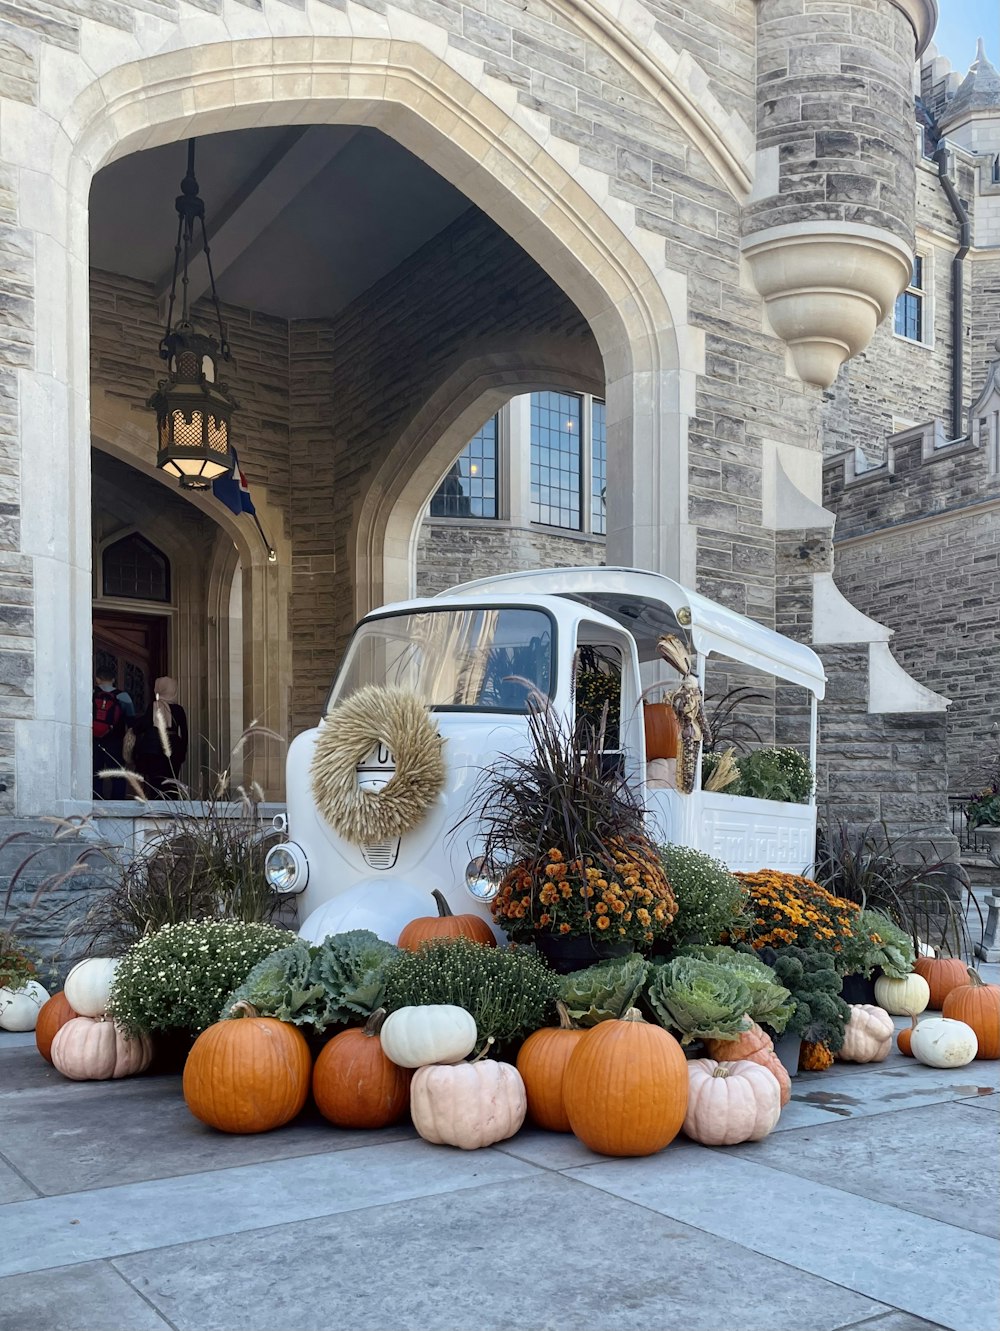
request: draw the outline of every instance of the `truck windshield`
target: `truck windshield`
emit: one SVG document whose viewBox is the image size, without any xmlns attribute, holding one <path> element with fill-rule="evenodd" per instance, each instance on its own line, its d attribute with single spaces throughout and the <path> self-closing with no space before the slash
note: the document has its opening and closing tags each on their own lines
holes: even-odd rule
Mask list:
<svg viewBox="0 0 1000 1331">
<path fill-rule="evenodd" d="M 439 709 L 469 709 L 506 712 L 526 712 L 534 689 L 545 698 L 551 695 L 554 627 L 547 611 L 523 608 L 471 608 L 438 610 L 381 617 L 364 622 L 355 633 L 329 699 L 328 710 L 360 688 L 374 684 L 404 688 L 416 694 L 427 706 Z"/>
</svg>

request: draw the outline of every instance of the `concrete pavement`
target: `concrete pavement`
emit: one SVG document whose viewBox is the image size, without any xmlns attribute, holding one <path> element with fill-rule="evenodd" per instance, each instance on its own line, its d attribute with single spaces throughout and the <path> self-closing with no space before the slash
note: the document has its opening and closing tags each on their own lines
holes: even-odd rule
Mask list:
<svg viewBox="0 0 1000 1331">
<path fill-rule="evenodd" d="M 339 1131 L 309 1112 L 291 1127 L 258 1137 L 224 1137 L 189 1116 L 176 1077 L 148 1077 L 114 1083 L 68 1083 L 39 1059 L 29 1038 L 0 1034 L 0 1330 L 5 1331 L 462 1331 L 844 1331 L 995 1331 L 1000 1323 L 1000 1210 L 997 1206 L 1000 1062 L 981 1062 L 946 1072 L 922 1067 L 893 1051 L 886 1063 L 800 1076 L 776 1132 L 763 1142 L 719 1151 L 679 1139 L 656 1158 L 613 1161 L 594 1156 L 572 1137 L 527 1130 L 498 1147 L 472 1154 L 422 1143 L 408 1126 L 376 1133 Z"/>
</svg>

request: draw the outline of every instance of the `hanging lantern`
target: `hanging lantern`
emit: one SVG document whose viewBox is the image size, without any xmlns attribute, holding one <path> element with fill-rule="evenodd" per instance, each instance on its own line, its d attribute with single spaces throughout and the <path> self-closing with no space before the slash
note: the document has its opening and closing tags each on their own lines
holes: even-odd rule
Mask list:
<svg viewBox="0 0 1000 1331">
<path fill-rule="evenodd" d="M 231 442 L 231 416 L 237 404 L 218 374 L 219 363 L 230 358 L 214 277 L 204 220 L 204 206 L 194 174 L 194 140 L 188 142 L 188 167 L 176 205 L 179 221 L 166 330 L 159 346 L 160 356 L 167 362 L 168 372 L 147 404 L 157 415 L 158 446 L 157 467 L 177 478 L 182 489 L 209 490 L 213 482 L 233 471 L 234 459 Z M 193 327 L 188 306 L 188 265 L 197 225 L 206 259 L 219 332 L 218 339 Z M 174 324 L 178 276 L 181 280 L 182 301 L 180 319 Z"/>
</svg>

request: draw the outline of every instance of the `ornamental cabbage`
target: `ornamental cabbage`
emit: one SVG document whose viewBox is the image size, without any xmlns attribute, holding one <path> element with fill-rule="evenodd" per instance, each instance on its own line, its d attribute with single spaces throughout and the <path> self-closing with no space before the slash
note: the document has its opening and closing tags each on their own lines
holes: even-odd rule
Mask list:
<svg viewBox="0 0 1000 1331">
<path fill-rule="evenodd" d="M 559 977 L 559 995 L 570 1016 L 582 1027 L 594 1026 L 605 1020 L 619 1018 L 635 1004 L 646 980 L 650 964 L 636 952 L 622 958 L 606 960 L 587 968 Z"/>
<path fill-rule="evenodd" d="M 647 1001 L 661 1024 L 680 1033 L 682 1045 L 697 1039 L 733 1039 L 751 1027 L 746 1015 L 751 1003 L 750 989 L 743 979 L 729 968 L 687 956 L 679 956 L 664 964 L 654 966 L 646 990 Z"/>
<path fill-rule="evenodd" d="M 725 967 L 738 976 L 748 987 L 751 997 L 746 1011 L 752 1021 L 768 1027 L 778 1034 L 784 1031 L 795 1009 L 795 1003 L 789 990 L 780 984 L 774 971 L 754 954 L 738 952 L 724 945 L 711 946 L 691 946 L 684 949 L 682 954 Z"/>
<path fill-rule="evenodd" d="M 383 1004 L 385 967 L 398 953 L 398 949 L 365 929 L 329 936 L 316 947 L 299 940 L 263 959 L 251 972 L 246 981 L 229 996 L 220 1015 L 225 1019 L 237 1001 L 248 1001 L 259 1013 L 321 1032 L 331 1026 L 366 1017 Z"/>
</svg>

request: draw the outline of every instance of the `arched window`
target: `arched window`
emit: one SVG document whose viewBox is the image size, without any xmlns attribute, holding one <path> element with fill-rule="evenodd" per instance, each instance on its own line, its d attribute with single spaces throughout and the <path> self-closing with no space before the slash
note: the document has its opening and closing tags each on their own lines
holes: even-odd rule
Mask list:
<svg viewBox="0 0 1000 1331">
<path fill-rule="evenodd" d="M 170 566 L 168 558 L 141 535 L 133 533 L 105 548 L 102 562 L 102 587 L 104 596 L 150 601 L 168 602 L 170 598 Z"/>
</svg>

